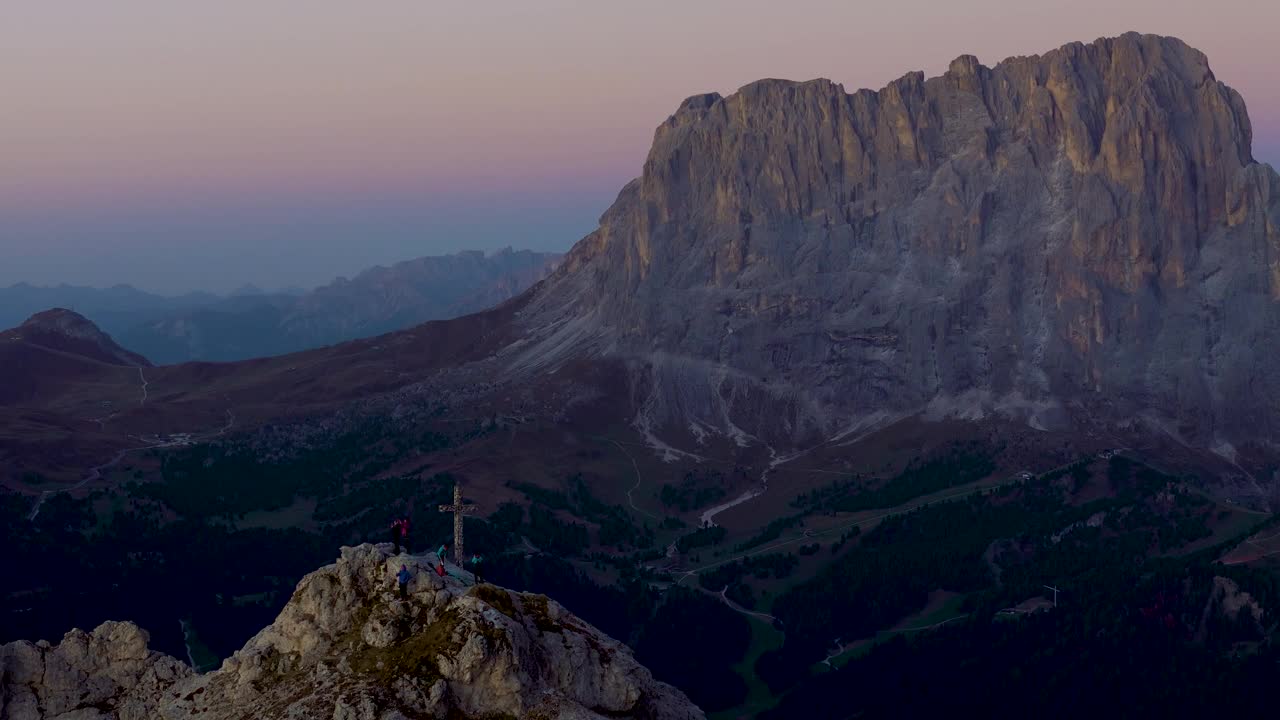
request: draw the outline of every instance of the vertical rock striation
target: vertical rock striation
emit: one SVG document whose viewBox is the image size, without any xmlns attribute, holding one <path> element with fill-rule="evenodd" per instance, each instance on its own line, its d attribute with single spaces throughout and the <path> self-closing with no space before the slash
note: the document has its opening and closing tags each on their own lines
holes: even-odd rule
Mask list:
<svg viewBox="0 0 1280 720">
<path fill-rule="evenodd" d="M 696 425 L 729 435 L 795 443 L 829 436 L 878 417 L 929 410 L 945 414 L 1001 411 L 1043 428 L 1090 421 L 1129 425 L 1138 418 L 1195 444 L 1230 449 L 1232 443 L 1269 443 L 1280 430 L 1280 368 L 1271 350 L 1280 333 L 1280 179 L 1251 156 L 1251 126 L 1241 96 L 1215 78 L 1204 55 L 1175 38 L 1130 34 L 983 66 L 972 56 L 958 57 L 940 78 L 910 72 L 881 90 L 850 93 L 830 81 L 761 80 L 725 98 L 714 94 L 691 97 L 657 130 L 642 176 L 625 187 L 596 230 L 576 245 L 550 279 L 534 289 L 521 316 L 532 339 L 507 353 L 512 370 L 546 369 L 572 356 L 612 356 L 631 364 L 640 424 L 673 429 Z"/>
</svg>

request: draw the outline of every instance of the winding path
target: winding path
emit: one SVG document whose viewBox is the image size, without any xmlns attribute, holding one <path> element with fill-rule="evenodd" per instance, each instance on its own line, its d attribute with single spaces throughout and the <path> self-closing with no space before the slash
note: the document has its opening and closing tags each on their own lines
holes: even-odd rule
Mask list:
<svg viewBox="0 0 1280 720">
<path fill-rule="evenodd" d="M 776 617 L 766 613 L 748 610 L 727 597 L 727 590 L 729 586 L 727 585 L 718 593 L 700 587 L 699 589 L 704 593 L 720 598 L 727 606 L 736 611 L 745 615 L 773 623 L 779 621 Z"/>
<path fill-rule="evenodd" d="M 828 444 L 837 438 L 831 439 L 785 456 L 779 456 L 772 446 L 765 445 L 770 455 L 770 461 L 768 466 L 762 473 L 760 486 L 752 489 L 731 501 L 714 507 L 704 512 L 700 517 L 701 526 L 714 526 L 714 516 L 763 495 L 769 488 L 768 482 L 769 474 L 781 465 L 789 463 L 806 455 Z M 806 471 L 841 475 L 848 474 L 838 471 L 816 469 Z M 865 433 L 850 442 L 856 442 L 870 433 Z"/>
<path fill-rule="evenodd" d="M 231 409 L 228 408 L 225 412 L 227 416 L 227 424 L 215 432 L 209 435 L 205 439 L 224 435 L 228 431 L 235 425 L 235 417 Z"/>
<path fill-rule="evenodd" d="M 135 448 L 130 448 L 119 451 L 111 461 L 92 468 L 86 477 L 74 485 L 69 487 L 43 491 L 38 497 L 31 513 L 28 517 L 28 521 L 34 521 L 38 515 L 43 504 L 47 498 L 53 494 L 77 490 L 88 483 L 101 478 L 101 471 L 117 464 L 127 453 L 141 449 L 148 449 L 152 445 Z"/>
<path fill-rule="evenodd" d="M 1219 561 L 1224 565 L 1235 565 L 1249 562 L 1273 555 L 1280 554 L 1280 549 L 1273 550 L 1269 550 L 1260 543 L 1280 537 L 1280 531 L 1266 537 L 1246 539 L 1243 544 L 1251 545 L 1259 550 L 1260 554 L 1238 559 L 1228 561 L 1224 560 Z"/>
<path fill-rule="evenodd" d="M 119 412 L 114 412 L 110 414 L 100 418 L 94 418 L 89 420 L 88 422 L 93 422 L 98 424 L 101 430 L 105 431 L 105 422 L 111 419 L 116 416 Z"/>
<path fill-rule="evenodd" d="M 27 520 L 33 523 L 38 516 L 44 502 L 51 496 L 58 493 L 75 491 L 94 481 L 101 479 L 103 471 L 118 464 L 128 453 L 143 450 L 174 446 L 174 442 L 157 442 L 140 446 L 122 449 L 109 461 L 90 469 L 89 473 L 81 480 L 75 484 L 67 487 L 42 491 L 37 499 Z M 219 429 L 198 437 L 195 439 L 205 440 L 223 435 L 233 427 L 235 423 L 234 414 L 230 408 L 226 409 L 227 423 Z"/>
<path fill-rule="evenodd" d="M 140 365 L 137 369 L 140 377 L 142 394 L 140 401 L 140 405 L 144 405 L 148 397 L 148 382 L 144 374 L 143 369 Z"/>
<path fill-rule="evenodd" d="M 638 507 L 634 501 L 633 494 L 635 490 L 639 489 L 642 482 L 642 478 L 640 470 L 637 463 L 632 455 L 625 448 L 622 444 L 615 440 L 609 439 L 609 441 L 618 447 L 627 457 L 633 466 L 636 477 L 635 485 L 627 491 L 627 499 L 632 509 L 641 514 L 652 519 L 657 520 L 657 516 Z"/>
<path fill-rule="evenodd" d="M 877 631 L 873 637 L 863 638 L 847 645 L 843 645 L 840 638 L 835 639 L 836 649 L 830 653 L 818 664 L 823 664 L 830 668 L 834 668 L 830 662 L 851 650 L 857 645 L 872 641 L 883 635 L 891 635 L 901 633 L 914 632 L 934 629 L 969 616 L 965 613 L 939 622 L 927 625 L 903 628 L 895 628 Z"/>
<path fill-rule="evenodd" d="M 680 585 L 687 578 L 718 566 L 744 559 L 776 549 L 824 535 L 858 526 L 869 524 L 890 517 L 907 513 L 934 503 L 943 502 L 976 493 L 994 490 L 1021 481 L 1015 478 L 998 484 L 970 488 L 957 492 L 924 501 L 897 507 L 875 516 L 821 530 L 807 530 L 797 537 L 779 541 L 712 563 L 680 573 L 680 579 L 675 582 Z"/>
<path fill-rule="evenodd" d="M 939 622 L 927 625 L 878 631 L 878 634 L 888 634 L 904 632 L 913 632 L 933 629 L 964 618 L 968 616 L 968 612 Z"/>
<path fill-rule="evenodd" d="M 955 499 L 978 493 L 994 491 L 1006 486 L 1023 482 L 1018 476 L 997 483 L 964 488 L 957 491 L 929 499 L 910 503 L 889 509 L 878 515 L 816 531 L 807 530 L 798 536 L 787 540 L 781 540 L 731 557 L 678 573 L 679 577 L 675 584 L 681 584 L 690 577 L 716 567 L 767 552 L 771 550 L 850 528 L 865 525 L 890 517 L 907 513 L 937 503 Z M 1072 463 L 1068 463 L 1036 474 L 1042 476 L 1067 467 Z M 779 460 L 777 464 L 793 459 L 799 455 L 793 455 Z M 771 463 L 770 470 L 777 465 Z"/>
</svg>

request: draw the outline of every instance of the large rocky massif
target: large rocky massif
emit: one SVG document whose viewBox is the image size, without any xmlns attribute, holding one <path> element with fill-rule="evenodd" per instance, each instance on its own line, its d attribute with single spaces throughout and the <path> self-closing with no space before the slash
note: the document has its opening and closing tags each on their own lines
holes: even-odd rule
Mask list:
<svg viewBox="0 0 1280 720">
<path fill-rule="evenodd" d="M 425 556 L 392 556 L 387 546 L 343 547 L 340 560 L 303 578 L 281 615 L 215 671 L 197 676 L 185 663 L 148 649 L 146 633 L 131 623 L 107 622 L 90 633 L 73 629 L 56 645 L 21 641 L 0 646 L 0 717 L 4 720 L 149 720 L 157 718 L 332 718 L 336 720 L 405 720 L 409 718 L 494 718 L 696 720 L 704 716 L 681 692 L 652 678 L 623 645 L 606 636 L 544 596 L 510 592 L 494 585 L 471 586 L 451 576 L 437 578 Z M 403 564 L 413 572 L 406 600 L 397 597 L 395 576 Z"/>
<path fill-rule="evenodd" d="M 1280 179 L 1251 156 L 1251 125 L 1240 95 L 1216 79 L 1205 56 L 1175 38 L 1128 34 L 983 66 L 972 56 L 959 57 L 940 78 L 911 72 L 881 90 L 850 93 L 828 81 L 761 80 L 727 96 L 691 96 L 658 130 L 642 176 L 624 188 L 596 231 L 578 243 L 554 275 L 530 293 L 518 318 L 525 340 L 508 352 L 513 367 L 547 370 L 576 357 L 616 357 L 628 362 L 639 426 L 686 436 L 714 433 L 796 447 L 913 413 L 975 417 L 996 411 L 1039 428 L 1141 428 L 1231 456 L 1242 446 L 1274 448 L 1280 421 L 1280 370 L 1273 350 L 1280 331 Z"/>
<path fill-rule="evenodd" d="M 717 442 L 766 449 L 772 459 L 858 437 L 906 418 L 1015 421 L 1019 426 L 1113 447 L 1149 439 L 1238 463 L 1263 495 L 1280 455 L 1280 361 L 1271 350 L 1280 335 L 1280 177 L 1251 156 L 1251 124 L 1241 96 L 1214 77 L 1205 55 L 1174 38 L 1132 33 L 984 66 L 971 56 L 960 57 L 938 78 L 911 72 L 878 91 L 849 92 L 828 81 L 761 80 L 730 95 L 694 95 L 658 128 L 643 171 L 546 278 L 493 310 L 290 356 L 222 365 L 191 364 L 148 371 L 149 400 L 113 415 L 113 427 L 140 435 L 167 431 L 216 432 L 234 414 L 237 431 L 298 420 L 333 428 L 355 414 L 416 418 L 535 417 L 588 429 L 626 428 L 669 457 Z M 97 416 L 88 389 L 71 398 L 43 396 L 21 422 L 61 428 Z M 65 456 L 58 478 L 82 461 L 51 441 L 13 455 Z M 102 447 L 129 448 L 120 432 L 92 438 Z M 98 385 L 141 395 L 112 375 Z"/>
</svg>

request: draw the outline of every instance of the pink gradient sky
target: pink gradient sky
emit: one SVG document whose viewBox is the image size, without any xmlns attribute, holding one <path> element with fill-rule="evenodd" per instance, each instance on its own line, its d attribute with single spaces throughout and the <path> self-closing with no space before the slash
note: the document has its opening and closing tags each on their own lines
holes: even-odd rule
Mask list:
<svg viewBox="0 0 1280 720">
<path fill-rule="evenodd" d="M 1280 162 L 1280 84 L 1271 80 L 1280 63 L 1280 4 L 1248 0 L 987 0 L 839 2 L 734 0 L 620 2 L 561 0 L 488 2 L 275 0 L 56 2 L 49 0 L 7 0 L 0 9 L 0 246 L 0 282 L 132 283 L 157 290 L 224 289 L 249 281 L 269 286 L 318 283 L 372 264 L 470 247 L 566 248 L 591 228 L 620 185 L 638 173 L 654 129 L 687 95 L 712 90 L 727 93 L 759 77 L 830 78 L 850 89 L 880 86 L 910 70 L 939 74 L 957 54 L 974 53 L 985 63 L 1130 30 L 1176 35 L 1207 53 L 1217 76 L 1243 93 L 1255 126 L 1255 157 Z"/>
</svg>

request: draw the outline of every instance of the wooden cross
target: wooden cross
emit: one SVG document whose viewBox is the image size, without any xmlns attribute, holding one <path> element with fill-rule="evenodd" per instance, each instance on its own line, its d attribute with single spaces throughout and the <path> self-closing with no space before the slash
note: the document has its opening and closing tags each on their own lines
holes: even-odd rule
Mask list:
<svg viewBox="0 0 1280 720">
<path fill-rule="evenodd" d="M 452 504 L 439 505 L 439 512 L 454 512 L 454 553 L 455 561 L 460 567 L 464 566 L 464 554 L 463 515 L 478 511 L 478 505 L 463 505 L 463 498 L 460 484 L 455 484 Z"/>
</svg>

